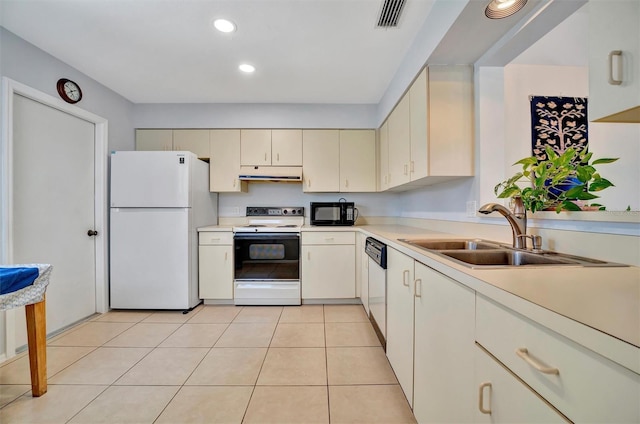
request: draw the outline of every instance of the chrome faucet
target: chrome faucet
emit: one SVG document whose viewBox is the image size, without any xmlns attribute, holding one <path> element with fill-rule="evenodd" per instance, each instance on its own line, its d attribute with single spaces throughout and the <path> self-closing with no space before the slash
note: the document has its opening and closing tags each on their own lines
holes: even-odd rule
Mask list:
<svg viewBox="0 0 640 424">
<path fill-rule="evenodd" d="M 507 208 L 500 204 L 496 203 L 489 203 L 482 206 L 478 211 L 479 213 L 486 214 L 493 212 L 498 212 L 506 218 L 512 228 L 513 238 L 513 247 L 519 249 L 526 249 L 526 240 L 528 236 L 526 234 L 526 211 L 522 199 L 519 197 L 514 197 L 514 211 L 512 212 Z M 539 246 L 535 246 L 536 242 L 534 240 L 534 249 L 541 247 Z"/>
</svg>

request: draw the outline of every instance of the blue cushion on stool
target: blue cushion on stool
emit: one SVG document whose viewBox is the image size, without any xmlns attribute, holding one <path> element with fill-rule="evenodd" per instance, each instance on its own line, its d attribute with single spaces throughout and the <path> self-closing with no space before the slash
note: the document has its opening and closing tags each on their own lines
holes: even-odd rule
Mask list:
<svg viewBox="0 0 640 424">
<path fill-rule="evenodd" d="M 0 295 L 8 294 L 24 288 L 32 284 L 37 278 L 39 274 L 38 268 L 26 267 L 18 267 L 4 268 L 0 267 Z"/>
</svg>

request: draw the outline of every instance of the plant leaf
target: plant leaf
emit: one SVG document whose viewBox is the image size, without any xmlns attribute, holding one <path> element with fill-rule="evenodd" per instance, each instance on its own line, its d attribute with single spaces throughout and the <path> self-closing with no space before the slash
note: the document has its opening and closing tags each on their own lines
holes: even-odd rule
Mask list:
<svg viewBox="0 0 640 424">
<path fill-rule="evenodd" d="M 580 200 L 590 200 L 595 199 L 600 197 L 594 194 L 584 191 L 575 196 L 575 199 Z"/>
<path fill-rule="evenodd" d="M 603 164 L 612 163 L 618 160 L 620 158 L 600 158 L 602 159 L 597 159 L 592 162 L 592 165 Z"/>
<path fill-rule="evenodd" d="M 600 191 L 612 186 L 614 186 L 609 180 L 602 178 L 599 179 L 594 181 L 589 185 L 589 190 L 592 191 Z"/>
<path fill-rule="evenodd" d="M 518 186 L 512 186 L 506 188 L 500 193 L 499 193 L 497 197 L 500 198 L 507 198 L 512 197 L 515 195 L 519 194 L 521 190 Z"/>
<path fill-rule="evenodd" d="M 563 209 L 571 211 L 581 211 L 581 208 L 577 205 L 574 203 L 570 201 L 564 201 L 561 205 Z"/>
</svg>

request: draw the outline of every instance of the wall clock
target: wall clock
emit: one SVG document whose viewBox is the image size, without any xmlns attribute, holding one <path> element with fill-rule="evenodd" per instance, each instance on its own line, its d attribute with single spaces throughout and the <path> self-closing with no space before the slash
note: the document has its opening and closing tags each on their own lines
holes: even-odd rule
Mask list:
<svg viewBox="0 0 640 424">
<path fill-rule="evenodd" d="M 75 83 L 75 82 L 65 78 L 60 78 L 57 83 L 57 89 L 58 93 L 63 100 L 69 103 L 74 104 L 78 102 L 82 99 L 82 92 L 78 84 Z"/>
</svg>

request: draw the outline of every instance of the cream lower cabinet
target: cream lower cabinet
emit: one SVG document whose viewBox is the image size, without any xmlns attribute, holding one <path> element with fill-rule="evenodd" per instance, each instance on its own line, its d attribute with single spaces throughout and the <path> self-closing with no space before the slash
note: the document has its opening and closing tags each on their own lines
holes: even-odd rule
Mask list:
<svg viewBox="0 0 640 424">
<path fill-rule="evenodd" d="M 481 347 L 478 344 L 474 350 L 475 364 L 475 384 L 477 399 L 475 403 L 475 415 L 472 422 L 483 423 L 507 424 L 516 423 L 566 423 L 567 420 L 528 386 L 524 383 Z"/>
<path fill-rule="evenodd" d="M 387 277 L 386 352 L 389 361 L 395 373 L 401 387 L 410 405 L 413 403 L 413 371 L 414 311 L 414 259 L 388 246 L 387 253 Z"/>
<path fill-rule="evenodd" d="M 229 300 L 233 299 L 233 232 L 199 232 L 199 298 L 207 300 Z"/>
<path fill-rule="evenodd" d="M 302 232 L 301 263 L 301 282 L 303 299 L 333 299 L 356 298 L 356 292 L 355 269 L 356 265 L 355 248 L 356 232 Z"/>
<path fill-rule="evenodd" d="M 478 294 L 476 304 L 476 341 L 507 368 L 571 421 L 576 422 L 620 423 L 640 423 L 640 375 L 633 372 L 556 333 L 521 315 Z"/>
<path fill-rule="evenodd" d="M 240 168 L 240 130 L 232 129 L 227 130 L 210 130 L 210 150 L 211 154 L 210 161 L 210 192 L 247 192 L 248 188 L 246 182 L 239 180 Z"/>
<path fill-rule="evenodd" d="M 367 315 L 369 314 L 369 308 L 368 301 L 369 295 L 368 278 L 369 274 L 368 270 L 369 260 L 369 256 L 364 252 L 367 235 L 358 232 L 356 242 L 356 296 L 360 297 L 362 303 Z"/>
<path fill-rule="evenodd" d="M 414 297 L 415 303 L 414 330 L 413 411 L 418 423 L 467 423 L 473 421 L 476 393 L 474 382 L 475 306 L 475 292 L 444 275 L 418 262 L 415 262 L 415 282 Z"/>
</svg>

